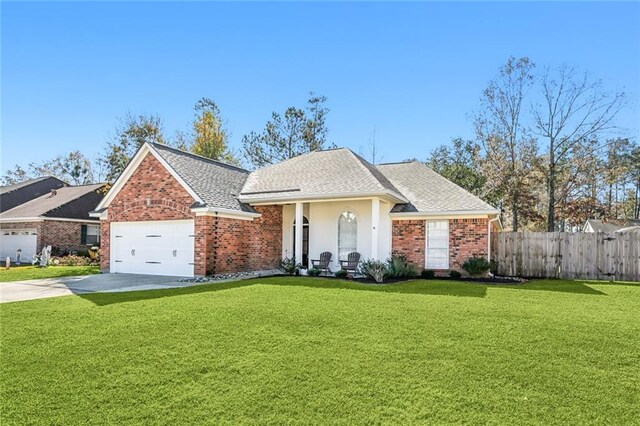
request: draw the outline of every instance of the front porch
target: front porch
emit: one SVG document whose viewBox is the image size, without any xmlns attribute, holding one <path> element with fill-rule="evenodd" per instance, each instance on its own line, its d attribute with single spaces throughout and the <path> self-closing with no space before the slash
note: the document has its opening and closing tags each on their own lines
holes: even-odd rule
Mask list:
<svg viewBox="0 0 640 426">
<path fill-rule="evenodd" d="M 282 251 L 283 257 L 293 257 L 307 268 L 311 266 L 311 259 L 319 259 L 321 253 L 326 251 L 332 253 L 330 269 L 334 271 L 340 268 L 339 260 L 346 260 L 348 253 L 355 251 L 360 253 L 363 260 L 371 258 L 384 260 L 391 255 L 391 221 L 389 213 L 394 204 L 377 197 L 363 199 L 350 199 L 323 201 L 298 201 L 283 205 L 282 218 Z"/>
</svg>

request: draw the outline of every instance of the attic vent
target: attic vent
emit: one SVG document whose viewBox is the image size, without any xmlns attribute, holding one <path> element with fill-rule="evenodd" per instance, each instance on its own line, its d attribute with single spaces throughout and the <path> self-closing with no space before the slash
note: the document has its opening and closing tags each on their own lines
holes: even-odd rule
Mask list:
<svg viewBox="0 0 640 426">
<path fill-rule="evenodd" d="M 55 189 L 51 189 L 50 196 L 51 197 L 53 197 L 57 195 L 57 190 Z"/>
</svg>

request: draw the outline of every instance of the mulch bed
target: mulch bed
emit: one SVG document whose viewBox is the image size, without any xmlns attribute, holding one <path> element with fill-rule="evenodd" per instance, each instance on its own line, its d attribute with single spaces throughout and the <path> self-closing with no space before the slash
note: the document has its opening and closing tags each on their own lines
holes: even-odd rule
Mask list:
<svg viewBox="0 0 640 426">
<path fill-rule="evenodd" d="M 520 285 L 526 283 L 526 279 L 514 277 L 505 277 L 495 276 L 493 277 L 478 278 L 466 277 L 457 278 L 445 277 L 435 277 L 433 280 L 466 282 L 483 284 L 506 285 Z M 366 284 L 374 284 L 374 285 L 399 283 L 421 278 L 420 276 L 413 278 L 393 278 L 385 279 L 383 283 L 379 283 L 374 280 L 365 277 L 347 278 L 348 280 L 359 283 Z M 337 279 L 333 276 L 324 276 L 322 275 L 318 278 Z"/>
</svg>

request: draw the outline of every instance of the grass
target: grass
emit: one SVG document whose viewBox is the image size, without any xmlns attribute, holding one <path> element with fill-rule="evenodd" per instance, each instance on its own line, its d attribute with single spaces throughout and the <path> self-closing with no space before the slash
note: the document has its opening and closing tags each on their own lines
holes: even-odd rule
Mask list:
<svg viewBox="0 0 640 426">
<path fill-rule="evenodd" d="M 387 423 L 632 424 L 640 419 L 640 284 L 564 281 L 533 281 L 526 285 L 506 287 L 436 280 L 377 286 L 303 277 L 282 277 L 168 290 L 74 296 L 0 305 L 2 328 L 2 368 L 0 373 L 2 424 L 56 424 L 107 423 L 112 424 L 325 423 L 340 424 Z"/>
<path fill-rule="evenodd" d="M 44 268 L 28 265 L 30 266 L 13 266 L 9 269 L 0 268 L 0 282 L 8 282 L 47 278 L 96 274 L 100 272 L 99 267 L 97 266 L 51 266 Z"/>
</svg>

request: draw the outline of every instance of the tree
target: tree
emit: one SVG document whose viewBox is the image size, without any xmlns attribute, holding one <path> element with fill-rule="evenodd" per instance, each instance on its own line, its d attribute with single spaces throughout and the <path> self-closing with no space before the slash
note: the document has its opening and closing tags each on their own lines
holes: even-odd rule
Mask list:
<svg viewBox="0 0 640 426">
<path fill-rule="evenodd" d="M 145 142 L 165 144 L 165 138 L 163 134 L 161 119 L 157 116 L 151 115 L 142 115 L 134 116 L 128 113 L 117 127 L 115 135 L 107 144 L 104 155 L 99 161 L 101 165 L 105 170 L 106 178 L 107 182 L 113 182 L 122 172 L 130 160 L 137 151 Z"/>
<path fill-rule="evenodd" d="M 556 231 L 556 186 L 558 178 L 558 169 L 566 160 L 575 145 L 594 138 L 600 133 L 612 130 L 614 118 L 625 104 L 625 93 L 611 93 L 604 91 L 601 80 L 593 80 L 586 72 L 579 77 L 575 69 L 563 66 L 554 71 L 546 70 L 540 79 L 542 100 L 533 109 L 535 133 L 547 140 L 547 151 L 545 173 L 548 201 L 547 214 L 547 231 Z"/>
<path fill-rule="evenodd" d="M 233 153 L 229 151 L 228 146 L 229 135 L 223 124 L 220 111 L 216 103 L 209 99 L 203 97 L 196 103 L 195 107 L 196 115 L 193 124 L 194 140 L 190 147 L 191 152 L 195 154 L 216 160 L 238 165 L 239 161 L 234 157 Z"/>
<path fill-rule="evenodd" d="M 276 112 L 272 112 L 272 119 L 266 123 L 265 130 L 261 133 L 251 132 L 243 137 L 242 141 L 244 153 L 248 161 L 256 168 L 286 160 L 311 151 L 324 149 L 326 144 L 326 137 L 328 130 L 326 126 L 326 117 L 329 111 L 324 105 L 327 99 L 323 96 L 315 96 L 312 91 L 305 110 L 290 106 L 283 115 Z"/>
<path fill-rule="evenodd" d="M 4 185 L 13 184 L 40 177 L 51 176 L 55 177 L 65 182 L 75 185 L 81 185 L 94 183 L 94 178 L 91 161 L 79 151 L 74 151 L 65 155 L 61 155 L 49 160 L 38 163 L 33 162 L 28 165 L 26 170 L 17 164 L 13 169 L 8 170 L 2 180 Z"/>
<path fill-rule="evenodd" d="M 527 189 L 527 177 L 531 172 L 531 162 L 537 151 L 535 140 L 529 136 L 528 130 L 522 119 L 523 102 L 533 82 L 533 72 L 534 64 L 526 57 L 518 59 L 510 57 L 505 65 L 501 67 L 498 77 L 490 81 L 481 98 L 481 112 L 476 116 L 475 123 L 476 133 L 484 148 L 487 162 L 489 162 L 492 170 L 491 177 L 495 191 L 504 193 L 511 215 L 511 223 L 513 231 L 517 231 L 519 226 L 519 212 L 524 200 L 522 198 Z"/>
<path fill-rule="evenodd" d="M 432 151 L 426 163 L 430 167 L 439 174 L 455 183 L 470 192 L 478 196 L 483 196 L 486 178 L 481 171 L 481 148 L 479 144 L 473 141 L 465 140 L 458 138 L 454 138 L 451 142 L 451 147 L 443 145 Z"/>
</svg>

